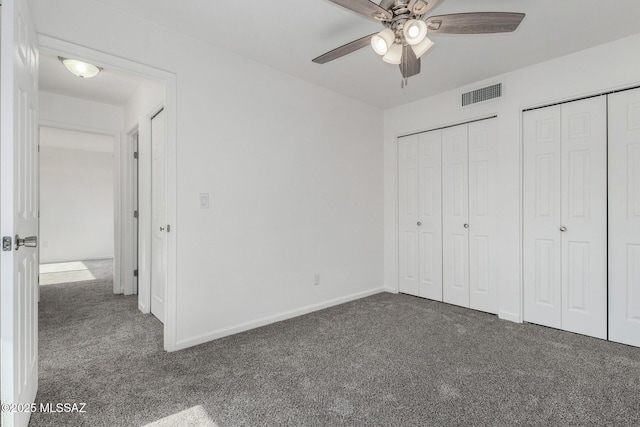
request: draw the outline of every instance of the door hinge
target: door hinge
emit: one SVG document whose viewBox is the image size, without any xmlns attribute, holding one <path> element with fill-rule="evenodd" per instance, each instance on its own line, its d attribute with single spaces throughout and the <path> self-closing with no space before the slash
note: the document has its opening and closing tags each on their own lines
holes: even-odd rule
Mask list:
<svg viewBox="0 0 640 427">
<path fill-rule="evenodd" d="M 138 153 L 136 150 L 133 154 L 134 159 L 138 159 Z"/>
<path fill-rule="evenodd" d="M 138 210 L 134 210 L 134 215 L 133 213 L 134 218 L 138 218 Z"/>
<path fill-rule="evenodd" d="M 5 251 L 11 251 L 13 247 L 12 244 L 12 237 L 10 236 L 4 236 L 2 239 L 2 250 Z"/>
<path fill-rule="evenodd" d="M 135 269 L 133 273 L 134 277 L 138 277 L 138 269 Z"/>
</svg>

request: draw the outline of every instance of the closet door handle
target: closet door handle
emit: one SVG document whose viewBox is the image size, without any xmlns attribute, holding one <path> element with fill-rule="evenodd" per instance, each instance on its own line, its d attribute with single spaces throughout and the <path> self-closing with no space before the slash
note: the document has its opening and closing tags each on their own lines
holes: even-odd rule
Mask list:
<svg viewBox="0 0 640 427">
<path fill-rule="evenodd" d="M 566 232 L 567 230 L 568 229 L 564 226 L 561 226 L 559 230 L 562 232 Z"/>
<path fill-rule="evenodd" d="M 467 229 L 469 228 L 469 224 L 467 223 L 466 223 L 462 226 Z"/>
<path fill-rule="evenodd" d="M 422 224 L 419 220 L 417 223 L 418 226 L 421 226 Z"/>
</svg>

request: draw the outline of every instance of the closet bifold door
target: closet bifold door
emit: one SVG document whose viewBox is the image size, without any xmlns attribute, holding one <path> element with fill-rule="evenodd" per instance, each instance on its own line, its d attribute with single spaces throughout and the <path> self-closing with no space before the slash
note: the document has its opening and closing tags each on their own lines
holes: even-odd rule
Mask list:
<svg viewBox="0 0 640 427">
<path fill-rule="evenodd" d="M 417 223 L 419 219 L 418 211 L 419 203 L 419 152 L 418 135 L 398 138 L 398 181 L 399 249 L 399 292 L 415 295 L 419 295 L 419 275 L 418 270 L 419 257 L 418 228 Z"/>
<path fill-rule="evenodd" d="M 609 95 L 609 340 L 640 347 L 640 89 L 636 89 Z"/>
<path fill-rule="evenodd" d="M 524 320 L 530 322 L 606 339 L 607 267 L 607 187 L 607 109 L 605 97 L 597 97 L 527 112 L 523 116 L 524 165 L 523 196 L 523 238 Z"/>
<path fill-rule="evenodd" d="M 468 127 L 466 124 L 442 130 L 442 181 L 443 249 L 443 301 L 452 304 L 469 307 L 469 208 L 468 145 Z"/>
<path fill-rule="evenodd" d="M 524 321 L 556 328 L 562 328 L 561 271 L 561 200 L 561 105 L 524 112 L 523 117 L 523 277 Z"/>
<path fill-rule="evenodd" d="M 399 200 L 398 212 L 399 216 L 399 292 L 436 300 L 442 301 L 442 239 L 441 224 L 442 220 L 441 207 L 441 130 L 436 130 L 398 139 Z"/>
<path fill-rule="evenodd" d="M 498 310 L 498 304 L 497 273 L 499 269 L 496 241 L 497 224 L 497 184 L 496 180 L 497 166 L 496 162 L 497 150 L 497 120 L 491 119 L 468 124 L 469 182 L 469 267 L 469 304 L 470 308 L 496 314 Z"/>
<path fill-rule="evenodd" d="M 562 236 L 562 329 L 603 339 L 607 338 L 607 104 L 605 96 L 562 104 L 562 224 L 563 229 Z"/>
</svg>

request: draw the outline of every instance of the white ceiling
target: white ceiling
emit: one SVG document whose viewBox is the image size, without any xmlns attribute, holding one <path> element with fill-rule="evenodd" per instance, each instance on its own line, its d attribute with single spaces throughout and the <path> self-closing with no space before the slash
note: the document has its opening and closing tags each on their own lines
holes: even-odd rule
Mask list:
<svg viewBox="0 0 640 427">
<path fill-rule="evenodd" d="M 102 3 L 191 36 L 209 41 L 278 70 L 382 108 L 396 106 L 510 71 L 611 41 L 640 32 L 640 0 L 445 0 L 432 14 L 484 11 L 524 12 L 527 16 L 518 30 L 513 34 L 472 36 L 433 35 L 434 47 L 422 60 L 422 73 L 410 79 L 408 88 L 400 89 L 401 77 L 397 66 L 385 64 L 369 47 L 324 65 L 313 64 L 311 59 L 341 45 L 381 29 L 379 24 L 369 21 L 326 0 L 280 0 L 276 2 L 260 0 L 246 0 L 227 7 L 216 1 L 188 0 L 175 1 L 157 0 L 95 0 Z"/>
<path fill-rule="evenodd" d="M 93 78 L 85 79 L 77 77 L 68 71 L 57 57 L 41 51 L 39 67 L 39 90 L 46 92 L 50 92 L 94 101 L 113 105 L 124 106 L 143 80 L 142 78 L 117 71 L 105 69 Z"/>
</svg>

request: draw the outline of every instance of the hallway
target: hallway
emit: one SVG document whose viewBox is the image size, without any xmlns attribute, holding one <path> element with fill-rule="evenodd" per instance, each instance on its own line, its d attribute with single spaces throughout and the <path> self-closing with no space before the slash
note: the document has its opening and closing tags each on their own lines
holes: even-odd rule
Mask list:
<svg viewBox="0 0 640 427">
<path fill-rule="evenodd" d="M 162 325 L 153 316 L 140 313 L 137 308 L 137 296 L 113 295 L 111 260 L 77 262 L 87 266 L 83 269 L 59 268 L 54 272 L 40 274 L 45 281 L 54 282 L 61 276 L 70 282 L 42 286 L 39 308 L 39 334 L 40 346 L 39 387 L 36 403 L 86 403 L 85 414 L 43 413 L 33 413 L 30 426 L 47 425 L 54 426 L 67 425 L 114 425 L 114 419 L 131 420 L 142 415 L 140 405 L 134 405 L 132 400 L 141 401 L 147 390 L 142 387 L 146 376 L 150 375 L 149 358 L 167 356 L 162 347 L 163 334 Z M 88 275 L 96 279 L 80 281 L 74 280 Z M 56 270 L 49 266 L 44 271 Z"/>
</svg>

